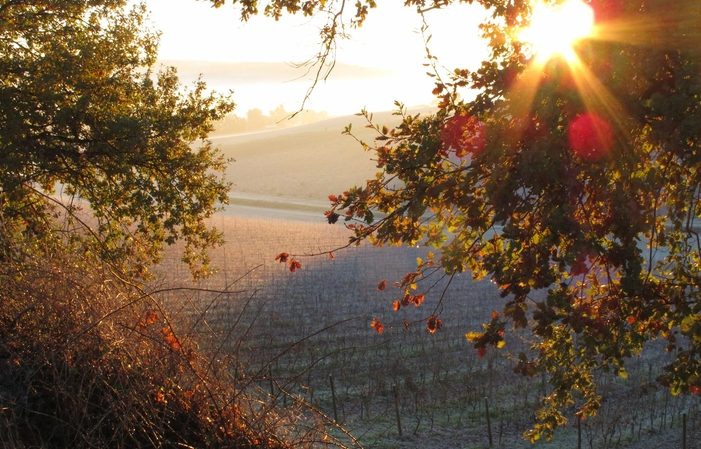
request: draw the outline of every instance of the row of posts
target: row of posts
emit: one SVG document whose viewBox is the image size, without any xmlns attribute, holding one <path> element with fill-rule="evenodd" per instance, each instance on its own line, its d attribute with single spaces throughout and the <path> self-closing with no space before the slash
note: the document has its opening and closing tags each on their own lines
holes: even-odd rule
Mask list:
<svg viewBox="0 0 701 449">
<path fill-rule="evenodd" d="M 392 391 L 394 399 L 395 411 L 398 435 L 401 437 L 403 436 L 400 413 L 398 389 L 396 384 L 392 384 Z M 333 375 L 329 373 L 329 380 L 331 391 L 334 423 L 339 423 L 335 387 Z M 484 398 L 488 440 L 489 442 L 489 447 L 493 447 L 493 440 L 489 407 L 489 401 L 487 397 Z M 682 449 L 687 449 L 687 413 L 682 413 Z M 577 416 L 577 449 L 582 449 L 582 439 L 581 416 Z M 270 385 L 271 395 L 273 395 L 273 388 L 272 377 L 269 370 Z"/>
</svg>

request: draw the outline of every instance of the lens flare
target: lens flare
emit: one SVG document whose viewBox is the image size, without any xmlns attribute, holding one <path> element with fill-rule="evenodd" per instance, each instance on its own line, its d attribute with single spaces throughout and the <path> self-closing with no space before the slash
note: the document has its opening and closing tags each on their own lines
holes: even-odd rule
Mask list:
<svg viewBox="0 0 701 449">
<path fill-rule="evenodd" d="M 485 146 L 486 137 L 484 124 L 474 117 L 470 115 L 459 114 L 452 117 L 446 123 L 441 135 L 443 150 L 446 153 L 453 151 L 457 157 L 462 158 L 469 154 L 476 155 L 482 152 Z"/>
<path fill-rule="evenodd" d="M 598 159 L 610 151 L 613 141 L 613 134 L 611 125 L 603 118 L 593 113 L 585 113 L 573 120 L 569 125 L 568 134 L 571 148 L 580 156 L 586 159 Z"/>
</svg>

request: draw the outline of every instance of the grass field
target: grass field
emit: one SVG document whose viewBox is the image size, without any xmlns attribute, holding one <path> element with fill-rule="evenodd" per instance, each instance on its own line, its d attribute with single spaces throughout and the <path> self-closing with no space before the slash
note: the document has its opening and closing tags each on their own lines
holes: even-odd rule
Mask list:
<svg viewBox="0 0 701 449">
<path fill-rule="evenodd" d="M 365 448 L 488 448 L 489 436 L 485 406 L 489 407 L 493 447 L 530 447 L 520 436 L 533 424 L 533 412 L 549 388 L 545 378 L 527 378 L 514 374 L 511 354 L 529 350 L 527 338 L 512 333 L 505 348 L 480 359 L 463 336 L 466 332 L 478 330 L 493 310 L 500 310 L 504 301 L 490 282 L 473 282 L 468 274 L 455 277 L 447 289 L 445 279 L 436 283 L 423 305 L 394 312 L 390 304 L 400 294 L 394 287 L 378 292 L 376 283 L 385 278 L 390 285 L 414 268 L 415 258 L 425 253 L 425 248 L 376 248 L 366 245 L 334 252 L 335 258 L 302 256 L 327 251 L 346 244 L 348 233 L 343 227 L 297 221 L 221 216 L 212 222 L 226 233 L 227 245 L 211 253 L 219 273 L 196 287 L 212 290 L 174 293 L 165 297 L 171 310 L 198 317 L 200 325 L 218 334 L 215 351 L 232 360 L 231 367 L 241 387 L 258 389 L 261 399 L 285 408 L 300 402 L 323 415 L 309 413 L 307 419 L 326 415 L 329 424 L 334 418 L 334 392 L 337 421 Z M 681 448 L 682 414 L 687 414 L 687 448 L 701 448 L 701 404 L 697 397 L 672 396 L 653 383 L 668 355 L 653 341 L 644 357 L 632 358 L 627 366 L 629 376 L 626 380 L 598 373 L 603 406 L 599 416 L 581 423 L 582 448 Z M 169 255 L 160 268 L 162 285 L 188 285 L 186 268 Z M 572 418 L 550 443 L 536 443 L 536 447 L 577 448 L 577 423 Z M 294 274 L 273 260 L 276 254 L 285 251 L 300 257 L 303 267 Z M 436 334 L 426 332 L 424 319 L 435 312 L 445 323 Z M 369 324 L 375 316 L 385 324 L 385 331 L 379 335 Z M 331 432 L 351 447 L 353 439 L 331 426 Z M 394 391 L 403 435 L 398 434 Z M 420 289 L 435 282 L 427 278 Z M 200 345 L 213 344 L 204 337 Z"/>
</svg>

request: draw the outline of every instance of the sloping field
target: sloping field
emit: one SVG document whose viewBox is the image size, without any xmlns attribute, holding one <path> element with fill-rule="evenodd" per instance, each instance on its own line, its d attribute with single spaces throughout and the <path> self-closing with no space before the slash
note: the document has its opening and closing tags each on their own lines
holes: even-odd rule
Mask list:
<svg viewBox="0 0 701 449">
<path fill-rule="evenodd" d="M 245 199 L 250 201 L 251 195 L 266 197 L 265 201 L 280 202 L 280 207 L 285 207 L 286 199 L 299 199 L 321 208 L 328 204 L 328 195 L 340 193 L 373 178 L 378 170 L 370 152 L 363 151 L 362 147 L 353 137 L 341 134 L 345 127 L 352 123 L 353 133 L 370 144 L 376 134 L 365 127 L 367 123 L 363 117 L 348 116 L 330 119 L 303 126 L 278 130 L 213 138 L 213 142 L 220 148 L 225 156 L 234 159 L 227 173 L 228 180 L 234 183 L 231 195 L 233 203 L 250 205 L 249 202 L 239 203 Z M 375 114 L 374 121 L 390 126 L 399 122 L 399 118 L 387 112 Z"/>
</svg>

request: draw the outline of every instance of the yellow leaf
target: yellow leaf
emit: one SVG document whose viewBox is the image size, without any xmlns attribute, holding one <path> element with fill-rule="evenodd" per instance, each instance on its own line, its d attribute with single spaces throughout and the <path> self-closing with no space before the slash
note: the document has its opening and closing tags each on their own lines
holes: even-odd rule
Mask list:
<svg viewBox="0 0 701 449">
<path fill-rule="evenodd" d="M 473 342 L 478 339 L 482 336 L 482 334 L 478 332 L 470 332 L 466 334 L 465 335 L 466 339 Z"/>
</svg>

